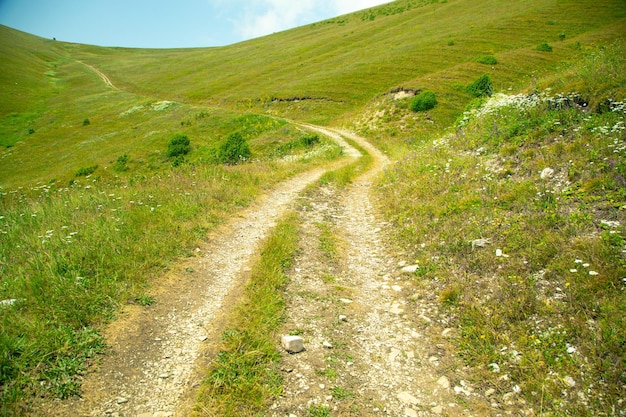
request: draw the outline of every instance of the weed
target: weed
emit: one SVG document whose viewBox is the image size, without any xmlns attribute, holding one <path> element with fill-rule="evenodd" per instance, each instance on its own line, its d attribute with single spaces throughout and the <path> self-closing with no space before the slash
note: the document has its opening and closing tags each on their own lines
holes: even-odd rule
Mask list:
<svg viewBox="0 0 626 417">
<path fill-rule="evenodd" d="M 548 42 L 544 42 L 540 44 L 535 48 L 537 51 L 548 52 L 552 52 L 553 49 L 552 46 L 547 43 Z"/>
<path fill-rule="evenodd" d="M 496 58 L 494 56 L 490 55 L 485 55 L 477 58 L 476 57 L 476 62 L 487 65 L 496 65 L 498 62 Z"/>
<path fill-rule="evenodd" d="M 119 157 L 118 157 L 114 165 L 113 164 L 113 169 L 117 172 L 124 172 L 128 170 L 129 169 L 127 165 L 127 162 L 128 164 L 130 157 L 126 154 L 123 155 Z"/>
<path fill-rule="evenodd" d="M 94 173 L 98 167 L 98 165 L 91 165 L 93 166 L 79 168 L 75 173 L 75 177 L 88 176 Z"/>
<path fill-rule="evenodd" d="M 355 394 L 351 391 L 347 389 L 340 387 L 336 386 L 331 388 L 331 392 L 334 398 L 338 400 L 344 400 L 354 398 Z"/>
<path fill-rule="evenodd" d="M 329 406 L 312 404 L 306 410 L 307 416 L 312 417 L 330 417 L 331 415 Z"/>
<path fill-rule="evenodd" d="M 149 295 L 145 294 L 141 294 L 135 298 L 135 302 L 141 306 L 149 306 L 155 303 L 155 298 Z"/>
</svg>

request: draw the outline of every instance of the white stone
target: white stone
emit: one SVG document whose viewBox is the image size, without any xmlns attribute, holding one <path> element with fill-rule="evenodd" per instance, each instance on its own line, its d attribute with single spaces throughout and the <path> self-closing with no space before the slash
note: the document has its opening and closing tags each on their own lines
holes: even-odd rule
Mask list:
<svg viewBox="0 0 626 417">
<path fill-rule="evenodd" d="M 572 387 L 574 387 L 576 384 L 575 380 L 570 376 L 567 376 L 563 378 L 563 380 L 567 386 Z"/>
<path fill-rule="evenodd" d="M 414 273 L 419 269 L 419 265 L 410 265 L 402 268 L 401 271 L 404 273 L 410 274 Z"/>
<path fill-rule="evenodd" d="M 439 415 L 443 414 L 443 410 L 444 411 L 442 406 L 436 406 L 432 408 L 431 407 L 431 412 L 433 412 L 435 414 Z"/>
<path fill-rule="evenodd" d="M 412 409 L 407 407 L 404 412 L 404 417 L 418 417 L 418 415 L 416 411 Z"/>
<path fill-rule="evenodd" d="M 348 320 L 346 316 L 344 315 L 340 315 L 339 318 L 339 320 L 343 322 L 347 322 Z"/>
<path fill-rule="evenodd" d="M 117 400 L 117 404 L 123 404 L 128 402 L 128 399 L 123 397 L 118 397 Z"/>
<path fill-rule="evenodd" d="M 292 336 L 286 335 L 282 337 L 281 342 L 282 346 L 287 352 L 292 353 L 298 353 L 304 351 L 304 342 L 301 336 Z"/>
<path fill-rule="evenodd" d="M 419 404 L 419 400 L 408 392 L 402 392 L 398 394 L 397 398 L 402 402 L 409 405 L 415 405 Z"/>
<path fill-rule="evenodd" d="M 489 244 L 491 244 L 491 240 L 487 238 L 482 238 L 474 240 L 470 241 L 472 248 L 476 247 L 480 247 L 480 248 L 484 247 Z"/>
<path fill-rule="evenodd" d="M 328 349 L 332 349 L 333 347 L 333 346 L 330 342 L 326 341 L 323 342 L 323 347 Z"/>
<path fill-rule="evenodd" d="M 540 178 L 543 180 L 545 180 L 553 177 L 554 173 L 554 169 L 548 167 L 541 171 Z"/>
<path fill-rule="evenodd" d="M 496 393 L 495 389 L 491 388 L 486 391 L 485 392 L 485 396 L 488 397 Z"/>
<path fill-rule="evenodd" d="M 441 376 L 437 382 L 438 385 L 445 389 L 449 389 L 450 388 L 450 384 L 449 379 L 445 376 Z"/>
</svg>

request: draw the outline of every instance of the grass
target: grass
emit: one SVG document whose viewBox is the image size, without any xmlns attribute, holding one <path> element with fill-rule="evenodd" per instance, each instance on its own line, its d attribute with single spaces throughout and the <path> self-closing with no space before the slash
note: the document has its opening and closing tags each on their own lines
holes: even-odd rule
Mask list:
<svg viewBox="0 0 626 417">
<path fill-rule="evenodd" d="M 205 380 L 199 396 L 196 415 L 207 416 L 250 416 L 257 415 L 267 409 L 270 400 L 281 394 L 280 355 L 277 349 L 277 334 L 284 315 L 283 291 L 288 279 L 284 271 L 290 267 L 297 248 L 298 234 L 297 215 L 291 215 L 283 219 L 263 246 L 259 260 L 253 269 L 242 300 L 235 309 L 229 325 L 223 336 L 223 345 Z"/>
<path fill-rule="evenodd" d="M 525 404 L 548 415 L 609 415 L 620 406 L 625 372 L 623 327 L 626 322 L 626 274 L 623 206 L 626 202 L 624 175 L 624 125 L 626 118 L 624 72 L 615 73 L 617 68 L 626 68 L 623 41 L 590 52 L 571 69 L 570 75 L 559 81 L 560 92 L 579 84 L 580 77 L 585 77 L 587 90 L 582 93 L 561 94 L 548 90 L 520 96 L 506 104 L 500 95 L 458 120 L 457 130 L 434 140 L 416 142 L 411 155 L 388 170 L 379 190 L 388 217 L 395 225 L 396 238 L 428 273 L 415 275 L 416 283 L 430 287 L 441 306 L 441 314 L 453 318 L 460 335 L 453 343 L 464 364 L 471 367 L 473 383 L 482 390 L 493 388 L 501 396 L 512 392 L 514 404 Z M 473 246 L 470 241 L 482 238 L 490 239 L 484 247 Z M 610 102 L 605 95 L 618 92 Z"/>
</svg>

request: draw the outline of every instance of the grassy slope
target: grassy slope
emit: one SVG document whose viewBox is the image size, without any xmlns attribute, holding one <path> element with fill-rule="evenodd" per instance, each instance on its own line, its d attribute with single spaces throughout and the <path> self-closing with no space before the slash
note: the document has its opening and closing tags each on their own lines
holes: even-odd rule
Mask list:
<svg viewBox="0 0 626 417">
<path fill-rule="evenodd" d="M 516 53 L 497 73 L 497 86 L 518 88 L 527 84 L 529 73 L 565 58 L 569 53 L 558 48 L 551 57 L 540 56 L 531 50 L 542 41 L 555 42 L 562 31 L 569 39 L 607 25 L 624 15 L 623 1 L 606 1 L 601 4 L 572 1 L 541 1 L 515 2 L 496 0 L 476 2 L 454 0 L 443 3 L 425 4 L 432 2 L 401 0 L 387 6 L 374 9 L 375 20 L 368 20 L 369 12 L 360 12 L 313 25 L 222 48 L 157 53 L 146 51 L 139 54 L 131 50 L 108 50 L 106 55 L 92 56 L 93 62 L 106 69 L 117 82 L 137 92 L 165 97 L 175 94 L 179 99 L 196 103 L 209 103 L 244 108 L 249 106 L 259 111 L 271 111 L 319 123 L 326 123 L 349 111 L 358 110 L 372 98 L 396 86 L 429 87 L 442 81 L 437 79 L 429 80 L 430 75 L 447 71 L 447 77 L 465 84 L 477 71 L 485 71 L 479 64 L 469 64 L 478 55 Z M 299 103 L 272 103 L 273 98 L 309 97 L 331 101 L 303 101 Z M 456 104 L 454 92 L 446 91 L 451 96 L 443 101 L 452 112 L 461 110 L 464 105 Z"/>
<path fill-rule="evenodd" d="M 45 40 L 0 27 L 2 60 L 0 64 L 3 94 L 0 100 L 0 145 L 0 185 L 6 190 L 0 203 L 1 274 L 0 299 L 25 299 L 2 316 L 2 392 L 4 404 L 21 402 L 27 393 L 69 396 L 77 390 L 75 374 L 99 347 L 98 325 L 115 313 L 118 303 L 141 294 L 149 276 L 165 266 L 230 211 L 245 204 L 262 188 L 305 166 L 278 166 L 270 162 L 227 168 L 204 165 L 216 144 L 233 131 L 250 132 L 251 144 L 261 156 L 269 156 L 276 147 L 297 139 L 299 131 L 258 116 L 242 116 L 241 111 L 266 112 L 319 123 L 338 123 L 383 109 L 387 112 L 376 128 L 363 130 L 381 145 L 398 156 L 422 143 L 415 139 L 436 134 L 454 122 L 470 99 L 461 87 L 485 71 L 491 74 L 498 90 L 531 88 L 535 79 L 550 86 L 593 85 L 589 98 L 595 101 L 624 90 L 624 83 L 597 83 L 603 72 L 586 84 L 574 76 L 581 69 L 566 63 L 587 55 L 598 45 L 623 34 L 626 5 L 623 1 L 482 1 L 454 0 L 431 4 L 409 0 L 227 47 L 189 50 L 134 50 L 73 45 Z M 397 86 L 433 89 L 441 104 L 427 114 L 411 115 L 401 106 L 378 96 Z M 163 154 L 173 132 L 186 133 L 192 140 L 191 166 L 171 171 Z M 109 89 L 89 68 L 76 60 L 98 66 L 122 91 Z M 65 187 L 78 168 L 99 165 L 94 175 Z M 494 54 L 501 63 L 492 68 L 473 62 L 476 55 Z M 127 153 L 130 157 L 129 171 L 114 171 L 115 159 Z M 544 40 L 554 45 L 553 53 L 540 53 L 533 48 Z M 320 99 L 278 103 L 271 98 L 310 97 Z M 152 107 L 164 99 L 179 102 L 161 111 Z M 406 172 L 399 183 L 411 184 L 413 173 Z M 162 239 L 176 229 L 178 240 Z M 395 206 L 397 216 L 412 209 Z M 60 302 L 48 303 L 50 294 Z M 221 178 L 231 179 L 227 188 Z"/>
</svg>

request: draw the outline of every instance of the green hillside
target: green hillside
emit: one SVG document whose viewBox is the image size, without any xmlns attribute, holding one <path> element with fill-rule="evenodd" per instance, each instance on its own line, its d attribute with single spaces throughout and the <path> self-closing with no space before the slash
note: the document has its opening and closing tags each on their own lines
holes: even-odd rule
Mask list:
<svg viewBox="0 0 626 417">
<path fill-rule="evenodd" d="M 504 390 L 502 381 L 486 366 L 501 359 L 500 347 L 526 352 L 521 362 L 510 359 L 508 375 L 524 392 L 523 400 L 540 415 L 620 415 L 626 371 L 624 356 L 626 313 L 623 278 L 626 274 L 623 255 L 626 197 L 623 124 L 626 93 L 626 2 L 622 0 L 579 1 L 570 0 L 397 0 L 389 4 L 253 40 L 218 48 L 157 50 L 96 47 L 44 39 L 0 26 L 0 302 L 0 363 L 0 415 L 20 415 L 33 397 L 66 398 L 79 392 L 81 372 L 104 347 L 101 331 L 125 302 L 149 303 L 150 278 L 160 274 L 217 226 L 282 179 L 344 157 L 332 140 L 313 135 L 292 121 L 348 127 L 360 133 L 399 162 L 378 183 L 377 193 L 397 246 L 422 265 L 414 282 L 433 288 L 433 296 L 453 318 L 460 335 L 455 348 L 480 387 Z M 413 93 L 424 90 L 433 91 L 438 104 L 426 112 L 411 111 Z M 492 81 L 491 99 L 468 93 L 467 85 L 486 73 Z M 589 377 L 577 379 L 582 395 L 561 392 L 564 379 L 582 366 Z M 512 259 L 477 250 L 467 242 L 483 238 Z M 189 138 L 189 148 L 179 154 L 171 150 L 173 138 Z M 239 137 L 250 151 L 234 150 L 235 159 L 228 159 L 229 148 Z M 569 303 L 549 301 L 555 292 L 567 293 Z M 501 105 L 499 93 L 518 96 L 508 105 Z M 562 355 L 574 344 L 581 357 Z M 538 174 L 551 167 L 550 184 Z M 409 98 L 393 98 L 398 91 L 407 91 Z"/>
</svg>

